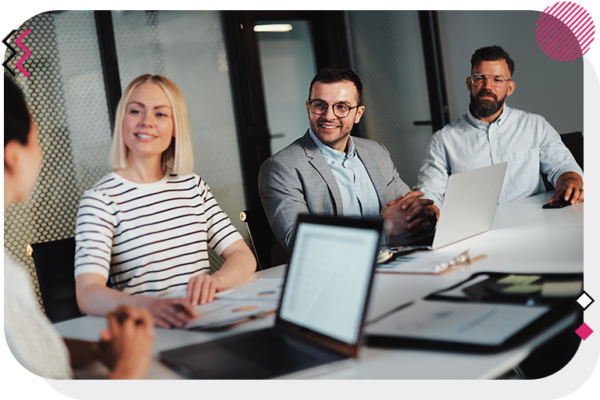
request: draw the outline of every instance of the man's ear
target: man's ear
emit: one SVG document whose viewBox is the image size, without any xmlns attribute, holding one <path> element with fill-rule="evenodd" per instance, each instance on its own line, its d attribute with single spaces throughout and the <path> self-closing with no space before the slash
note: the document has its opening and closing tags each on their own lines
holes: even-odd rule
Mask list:
<svg viewBox="0 0 600 400">
<path fill-rule="evenodd" d="M 310 118 L 310 105 L 309 101 L 306 101 L 306 109 L 309 120 Z"/>
<path fill-rule="evenodd" d="M 516 87 L 516 82 L 514 81 L 510 81 L 508 82 L 509 86 L 507 93 L 507 96 L 511 96 L 514 91 Z"/>
<path fill-rule="evenodd" d="M 471 77 L 467 77 L 466 79 L 466 83 L 468 91 L 471 92 Z"/>
<path fill-rule="evenodd" d="M 357 110 L 357 114 L 356 114 L 354 123 L 357 124 L 358 124 L 365 110 L 365 106 L 359 106 Z"/>
</svg>

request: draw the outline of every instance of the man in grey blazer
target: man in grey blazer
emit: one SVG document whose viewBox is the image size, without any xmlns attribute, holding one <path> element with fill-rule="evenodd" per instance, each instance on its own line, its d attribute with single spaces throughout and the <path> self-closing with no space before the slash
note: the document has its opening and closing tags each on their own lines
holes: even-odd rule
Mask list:
<svg viewBox="0 0 600 400">
<path fill-rule="evenodd" d="M 312 81 L 306 106 L 310 127 L 304 136 L 268 159 L 262 166 L 259 175 L 259 193 L 270 224 L 276 237 L 287 251 L 291 251 L 295 234 L 297 216 L 302 213 L 360 217 L 381 217 L 387 222 L 389 235 L 395 236 L 428 228 L 436 216 L 426 208 L 434 202 L 420 198 L 422 192 L 412 192 L 399 176 L 386 148 L 378 142 L 349 136 L 354 125 L 360 121 L 365 109 L 361 104 L 362 86 L 359 78 L 350 69 L 333 66 L 320 71 Z"/>
</svg>

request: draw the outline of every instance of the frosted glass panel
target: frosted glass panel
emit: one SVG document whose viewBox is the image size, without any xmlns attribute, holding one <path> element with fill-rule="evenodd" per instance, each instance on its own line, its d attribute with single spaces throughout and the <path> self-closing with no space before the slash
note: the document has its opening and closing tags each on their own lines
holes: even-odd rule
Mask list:
<svg viewBox="0 0 600 400">
<path fill-rule="evenodd" d="M 413 121 L 430 121 L 430 113 L 423 50 L 417 11 L 346 11 L 353 68 L 363 83 L 363 102 L 366 108 L 362 121 L 367 138 L 379 141 L 387 147 L 402 179 L 411 187 L 416 184 L 419 168 L 432 132 L 431 126 L 414 126 Z"/>
<path fill-rule="evenodd" d="M 75 221 L 80 199 L 84 191 L 111 170 L 108 160 L 111 133 L 94 16 L 92 11 L 45 13 L 34 16 L 17 29 L 12 38 L 18 37 L 27 30 L 31 31 L 23 41 L 32 54 L 23 64 L 32 75 L 27 78 L 13 66 L 25 53 L 21 50 L 8 64 L 16 73 L 15 81 L 23 91 L 33 116 L 40 129 L 40 143 L 43 153 L 43 162 L 39 177 L 30 197 L 26 202 L 12 205 L 6 212 L 4 230 L 4 249 L 16 260 L 25 265 L 31 276 L 41 306 L 41 301 L 33 259 L 26 255 L 26 244 L 53 241 L 74 236 Z"/>
<path fill-rule="evenodd" d="M 194 171 L 208 183 L 220 206 L 228 215 L 240 233 L 246 237 L 246 229 L 238 215 L 246 208 L 227 58 L 222 30 L 220 13 L 216 11 L 112 11 L 122 90 L 135 78 L 145 73 L 165 75 L 176 83 L 185 95 L 190 110 L 195 166 Z M 211 256 L 211 263 L 218 261 Z"/>
</svg>

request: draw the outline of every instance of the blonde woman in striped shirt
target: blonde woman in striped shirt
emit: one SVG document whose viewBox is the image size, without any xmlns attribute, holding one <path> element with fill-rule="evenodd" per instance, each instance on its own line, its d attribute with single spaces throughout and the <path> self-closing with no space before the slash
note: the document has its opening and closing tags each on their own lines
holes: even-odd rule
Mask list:
<svg viewBox="0 0 600 400">
<path fill-rule="evenodd" d="M 135 79 L 126 89 L 118 105 L 111 149 L 111 164 L 116 169 L 84 193 L 80 205 L 76 226 L 75 272 L 78 304 L 83 312 L 94 315 L 102 315 L 122 304 L 143 307 L 150 311 L 158 327 L 183 327 L 195 314 L 193 306 L 212 301 L 216 292 L 227 289 L 244 281 L 255 271 L 256 263 L 253 255 L 227 216 L 219 207 L 207 184 L 197 175 L 192 173 L 193 159 L 186 101 L 179 88 L 170 80 L 160 75 L 144 75 Z M 219 271 L 210 276 L 208 246 L 222 256 L 225 262 Z M 185 298 L 164 298 L 183 289 L 187 292 Z"/>
</svg>

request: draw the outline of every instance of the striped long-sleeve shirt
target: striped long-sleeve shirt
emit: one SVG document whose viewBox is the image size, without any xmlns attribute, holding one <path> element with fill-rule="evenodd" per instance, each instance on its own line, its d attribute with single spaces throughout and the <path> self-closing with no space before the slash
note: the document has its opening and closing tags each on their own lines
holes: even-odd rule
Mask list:
<svg viewBox="0 0 600 400">
<path fill-rule="evenodd" d="M 207 184 L 196 174 L 180 176 L 167 173 L 161 181 L 149 184 L 137 184 L 129 181 L 112 172 L 83 194 L 78 213 L 76 227 L 75 277 L 84 273 L 96 273 L 110 279 L 112 287 L 128 294 L 141 294 L 156 297 L 165 296 L 171 292 L 184 290 L 191 276 L 209 272 L 208 245 L 220 255 L 230 244 L 242 238 L 226 215 L 219 207 Z"/>
</svg>

